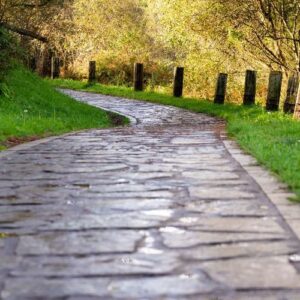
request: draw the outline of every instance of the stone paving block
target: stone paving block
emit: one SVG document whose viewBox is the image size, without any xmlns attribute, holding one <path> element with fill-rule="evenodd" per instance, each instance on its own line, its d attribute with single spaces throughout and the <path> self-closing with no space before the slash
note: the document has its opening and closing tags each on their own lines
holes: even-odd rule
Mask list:
<svg viewBox="0 0 300 300">
<path fill-rule="evenodd" d="M 198 186 L 194 187 L 190 187 L 189 190 L 191 196 L 203 199 L 216 199 L 220 200 L 225 199 L 251 199 L 255 198 L 255 194 L 254 193 L 250 191 L 246 191 L 243 189 L 239 187 L 231 187 L 231 189 L 225 188 L 227 187 L 214 188 L 212 193 L 211 189 L 206 187 L 206 188 L 202 186 Z"/>
<path fill-rule="evenodd" d="M 107 96 L 71 91 L 64 91 L 81 101 L 129 116 L 133 123 L 129 126 L 102 130 L 92 129 L 34 143 L 30 147 L 25 145 L 0 155 L 0 259 L 0 298 L 4 300 L 33 300 L 184 299 L 274 299 L 294 299 L 295 294 L 300 293 L 299 240 L 299 220 L 296 209 L 286 202 L 288 190 L 258 166 L 254 159 L 245 155 L 234 143 L 227 141 L 223 133 L 224 122 L 202 114 L 197 114 L 176 108 Z"/>
<path fill-rule="evenodd" d="M 162 235 L 164 245 L 169 248 L 184 248 L 194 247 L 203 244 L 216 244 L 233 243 L 237 243 L 251 241 L 264 241 L 267 243 L 273 240 L 283 240 L 287 238 L 282 234 L 280 235 L 271 233 L 251 232 L 253 233 L 241 232 L 232 233 L 228 232 L 212 232 L 184 230 L 184 229 L 173 227 L 165 227 L 160 230 Z"/>
<path fill-rule="evenodd" d="M 254 292 L 244 292 L 234 293 L 230 295 L 225 295 L 220 298 L 222 300 L 251 300 L 255 299 L 272 300 L 276 299 L 277 300 L 298 300 L 299 296 L 300 290 L 295 289 L 294 291 L 284 290 L 286 289 L 279 290 L 273 289 L 275 290 L 265 290 Z"/>
<path fill-rule="evenodd" d="M 151 198 L 172 198 L 174 194 L 170 191 L 163 190 L 159 190 L 155 191 L 148 191 L 145 193 L 144 191 L 136 192 L 129 192 L 115 191 L 99 193 L 94 193 L 97 194 L 100 199 L 100 194 L 102 198 L 106 199 L 111 198 L 115 198 L 113 199 L 120 198 L 126 199 L 131 198 L 139 198 L 143 199 L 144 197 Z"/>
<path fill-rule="evenodd" d="M 34 280 L 31 278 L 11 278 L 6 280 L 4 288 L 1 294 L 1 299 L 6 300 L 26 300 L 41 299 L 45 300 L 52 299 L 60 299 L 75 295 L 104 297 L 108 295 L 106 288 L 110 281 L 109 279 L 78 278 L 67 278 L 61 279 L 53 279 L 35 278 Z"/>
<path fill-rule="evenodd" d="M 219 216 L 249 216 L 247 217 L 255 216 L 257 217 L 270 216 L 274 214 L 269 207 L 263 204 L 257 200 L 232 200 L 234 201 L 226 200 L 221 201 L 215 200 L 217 201 L 194 201 L 190 203 L 186 206 L 187 211 L 194 212 L 202 213 L 208 216 L 218 215 Z"/>
<path fill-rule="evenodd" d="M 223 180 L 238 179 L 240 178 L 238 174 L 230 172 L 221 172 L 221 171 L 216 173 L 215 171 L 190 171 L 188 172 L 184 172 L 181 174 L 185 177 L 187 177 L 194 178 L 200 180 L 212 180 L 210 181 L 219 180 Z"/>
<path fill-rule="evenodd" d="M 131 180 L 142 180 L 140 181 L 147 180 L 156 179 L 160 179 L 162 180 L 167 178 L 171 178 L 174 176 L 173 173 L 169 172 L 140 172 L 138 173 L 132 173 L 126 174 L 126 178 L 130 179 Z"/>
<path fill-rule="evenodd" d="M 215 261 L 202 263 L 202 267 L 205 272 L 209 273 L 212 278 L 222 283 L 235 289 L 273 289 L 271 288 L 279 289 L 300 288 L 300 277 L 293 265 L 289 263 L 286 256 L 268 256 L 270 257 L 238 258 L 222 261 L 222 263 Z"/>
<path fill-rule="evenodd" d="M 179 137 L 172 139 L 171 143 L 181 145 L 186 145 L 193 144 L 197 145 L 202 144 L 214 144 L 219 141 L 215 138 L 210 137 L 212 136 L 207 136 L 207 138 L 199 137 L 192 137 L 194 136 L 186 138 L 180 137 Z"/>
<path fill-rule="evenodd" d="M 202 230 L 208 230 L 218 232 L 237 232 L 244 233 L 242 232 L 263 233 L 272 233 L 280 235 L 284 234 L 284 229 L 276 222 L 276 218 L 271 216 L 267 217 L 260 218 L 250 217 L 246 218 L 242 217 L 215 217 L 217 216 L 209 217 L 204 217 L 200 218 L 194 215 L 189 216 L 184 216 L 178 219 L 178 221 L 173 223 L 174 226 L 198 227 Z"/>
<path fill-rule="evenodd" d="M 131 275 L 150 276 L 167 274 L 171 273 L 180 266 L 180 262 L 177 258 L 177 255 L 173 253 L 151 254 L 138 253 L 136 254 L 104 255 L 100 256 L 95 256 L 91 255 L 86 257 L 58 256 L 26 257 L 20 262 L 19 267 L 9 272 L 12 276 L 47 277 L 89 277 L 114 276 L 118 275 L 131 276 Z"/>
<path fill-rule="evenodd" d="M 113 199 L 105 200 L 97 199 L 93 200 L 87 199 L 77 200 L 73 204 L 74 206 L 79 207 L 86 209 L 88 208 L 89 211 L 95 213 L 107 212 L 112 211 L 112 212 L 121 211 L 125 212 L 128 211 L 156 210 L 167 209 L 176 206 L 176 202 L 169 199 L 165 199 L 156 198 L 152 199 Z M 1 212 L 1 206 L 0 209 Z"/>
<path fill-rule="evenodd" d="M 18 265 L 21 259 L 15 256 L 7 255 L 3 254 L 5 255 L 1 255 L 0 266 L 1 273 L 5 272 L 9 272 L 7 271 L 17 268 Z"/>
<path fill-rule="evenodd" d="M 266 243 L 265 240 L 258 241 L 244 242 L 240 242 L 239 243 L 237 239 L 235 243 L 222 243 L 214 245 L 207 246 L 203 246 L 196 247 L 192 249 L 186 249 L 182 252 L 181 257 L 188 261 L 192 261 L 200 260 L 198 261 L 215 260 L 221 264 L 223 259 L 243 257 L 256 257 L 278 255 L 289 255 L 296 252 L 298 248 L 298 244 L 294 242 L 280 241 L 271 242 Z"/>
<path fill-rule="evenodd" d="M 300 208 L 299 204 L 292 203 L 288 203 L 286 201 L 284 205 L 278 205 L 278 208 L 280 212 L 284 214 L 286 220 L 299 220 L 300 222 Z"/>
<path fill-rule="evenodd" d="M 29 236 L 21 236 L 17 247 L 16 252 L 19 255 L 86 255 L 90 254 L 91 255 L 107 253 L 115 253 L 134 252 L 138 243 L 144 236 L 143 232 L 137 231 L 121 230 L 123 231 L 106 230 L 108 231 L 84 232 L 66 232 L 46 233 Z"/>
<path fill-rule="evenodd" d="M 38 228 L 42 231 L 49 230 L 80 230 L 97 229 L 120 228 L 130 228 L 134 229 L 143 228 L 150 228 L 159 226 L 162 223 L 166 221 L 171 217 L 172 211 L 170 210 L 165 210 L 164 213 L 159 212 L 150 214 L 150 213 L 146 211 L 142 212 L 123 212 L 111 214 L 103 214 L 99 215 L 91 214 L 85 214 L 79 217 L 66 215 L 64 218 L 57 218 L 53 221 L 41 224 Z M 17 223 L 17 225 L 22 225 L 22 223 Z"/>
<path fill-rule="evenodd" d="M 199 273 L 197 274 L 184 274 L 152 278 L 138 279 L 132 279 L 113 282 L 109 284 L 108 289 L 116 299 L 122 299 L 126 298 L 131 299 L 147 299 L 151 298 L 158 299 L 173 299 L 178 296 L 181 299 L 186 298 L 195 294 L 205 294 L 211 292 L 217 286 L 204 275 Z M 218 288 L 222 290 L 222 286 Z"/>
</svg>

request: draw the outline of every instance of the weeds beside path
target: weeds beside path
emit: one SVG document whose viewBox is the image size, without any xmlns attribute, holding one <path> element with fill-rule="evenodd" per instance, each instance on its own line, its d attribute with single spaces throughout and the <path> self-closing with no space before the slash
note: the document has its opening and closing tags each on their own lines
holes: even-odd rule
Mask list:
<svg viewBox="0 0 300 300">
<path fill-rule="evenodd" d="M 262 107 L 256 106 L 246 107 L 232 104 L 218 105 L 213 104 L 212 101 L 187 98 L 176 98 L 163 94 L 148 92 L 135 92 L 130 88 L 100 85 L 100 84 L 89 85 L 84 82 L 78 81 L 58 79 L 50 82 L 53 86 L 86 91 L 152 102 L 161 104 L 174 106 L 223 118 L 227 121 L 227 128 L 229 135 L 235 138 L 242 148 L 254 156 L 261 163 L 278 175 L 298 196 L 298 201 L 300 201 L 300 122 L 293 120 L 291 116 L 279 112 L 273 113 L 266 112 Z"/>
</svg>

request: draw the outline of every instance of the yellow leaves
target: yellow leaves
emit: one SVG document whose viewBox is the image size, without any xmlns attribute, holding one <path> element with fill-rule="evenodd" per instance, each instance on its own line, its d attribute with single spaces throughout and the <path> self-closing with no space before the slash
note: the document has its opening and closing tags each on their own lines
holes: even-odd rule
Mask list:
<svg viewBox="0 0 300 300">
<path fill-rule="evenodd" d="M 9 237 L 9 234 L 3 233 L 0 232 L 0 239 L 7 238 Z"/>
<path fill-rule="evenodd" d="M 129 56 L 137 52 L 142 48 L 146 51 L 147 36 L 145 28 L 144 14 L 145 2 L 138 0 L 125 0 L 121 1 L 107 0 L 75 0 L 73 5 L 74 13 L 74 24 L 77 34 L 74 38 L 72 44 L 77 51 L 86 53 L 87 48 L 92 55 L 106 51 L 111 51 L 112 54 L 125 52 Z"/>
</svg>

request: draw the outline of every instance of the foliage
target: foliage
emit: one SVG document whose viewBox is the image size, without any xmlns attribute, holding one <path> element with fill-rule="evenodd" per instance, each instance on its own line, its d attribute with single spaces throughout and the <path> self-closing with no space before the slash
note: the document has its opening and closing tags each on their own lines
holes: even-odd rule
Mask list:
<svg viewBox="0 0 300 300">
<path fill-rule="evenodd" d="M 0 24 L 4 27 L 23 36 L 27 36 L 38 40 L 42 42 L 46 42 L 50 40 L 50 35 L 57 30 L 53 30 L 54 28 L 50 28 L 48 27 L 58 25 L 57 21 L 67 4 L 72 3 L 67 0 L 29 0 L 25 1 L 21 0 L 0 0 Z"/>
<path fill-rule="evenodd" d="M 133 62 L 144 62 L 146 72 L 146 83 L 151 90 L 168 90 L 171 85 L 174 66 L 181 65 L 185 67 L 185 94 L 191 96 L 212 97 L 218 72 L 225 72 L 229 74 L 230 86 L 228 93 L 228 101 L 240 102 L 242 98 L 245 69 L 255 69 L 264 77 L 264 81 L 259 82 L 258 92 L 259 100 L 264 99 L 267 82 L 267 75 L 272 68 L 284 71 L 286 79 L 289 73 L 299 73 L 300 63 L 300 7 L 299 0 L 213 0 L 118 0 L 0 0 L 0 24 L 8 29 L 21 35 L 21 43 L 38 61 L 37 68 L 39 73 L 45 76 L 49 75 L 49 58 L 54 55 L 59 56 L 63 62 L 62 76 L 76 78 L 83 78 L 87 76 L 88 60 L 97 60 L 98 81 L 105 83 L 131 85 Z"/>
<path fill-rule="evenodd" d="M 300 61 L 300 5 L 298 0 L 213 0 L 124 0 L 120 1 L 110 0 L 26 0 L 0 0 L 0 23 L 23 36 L 21 39 L 23 47 L 27 48 L 39 61 L 38 66 L 39 73 L 45 75 L 49 74 L 49 56 L 58 55 L 64 62 L 62 73 L 65 77 L 83 78 L 87 76 L 88 60 L 96 60 L 99 82 L 130 85 L 134 62 L 144 62 L 146 71 L 146 81 L 150 89 L 170 89 L 174 65 L 181 65 L 186 68 L 185 79 L 186 94 L 192 96 L 211 97 L 214 92 L 216 76 L 219 71 L 229 73 L 232 87 L 228 92 L 228 101 L 240 102 L 244 81 L 243 75 L 246 69 L 255 69 L 266 76 L 270 69 L 279 69 L 285 72 L 286 77 L 290 72 L 299 73 Z M 258 93 L 260 97 L 264 93 L 267 80 L 259 86 Z M 30 42 L 29 37 L 36 39 Z"/>
<path fill-rule="evenodd" d="M 214 93 L 216 77 L 218 72 L 230 73 L 231 89 L 228 94 L 228 101 L 241 101 L 244 81 L 244 73 L 246 69 L 256 69 L 266 77 L 270 69 L 282 68 L 285 72 L 296 71 L 298 64 L 297 59 L 291 59 L 293 53 L 291 44 L 298 41 L 295 36 L 293 42 L 289 37 L 279 42 L 278 37 L 282 38 L 287 35 L 286 27 L 277 25 L 282 18 L 281 13 L 278 9 L 276 0 L 272 5 L 272 16 L 276 24 L 275 33 L 271 35 L 271 28 L 267 23 L 259 24 L 261 18 L 267 18 L 262 13 L 262 9 L 258 4 L 259 0 L 243 1 L 238 1 L 240 5 L 236 5 L 236 1 L 231 0 L 221 1 L 198 0 L 194 1 L 184 0 L 170 0 L 166 1 L 156 0 L 126 0 L 119 2 L 111 0 L 75 0 L 72 6 L 74 19 L 74 34 L 67 38 L 70 50 L 74 55 L 73 73 L 79 73 L 81 77 L 86 77 L 88 60 L 97 60 L 99 81 L 105 83 L 130 85 L 132 78 L 132 67 L 134 62 L 143 61 L 147 72 L 146 77 L 147 85 L 153 90 L 155 84 L 158 90 L 170 87 L 172 80 L 173 66 L 181 65 L 186 67 L 185 86 L 186 94 L 190 96 L 211 97 Z M 296 0 L 289 0 L 287 4 L 283 4 L 288 13 L 286 16 L 290 23 L 295 25 L 293 30 L 297 31 L 299 25 L 297 11 Z M 264 96 L 267 79 L 263 85 L 259 84 L 258 93 L 261 100 Z M 260 47 L 254 47 L 251 43 L 259 33 L 261 43 L 255 42 Z M 283 54 L 289 58 L 289 64 L 279 63 Z M 270 57 L 271 52 L 278 58 L 272 61 Z M 264 29 L 258 32 L 255 27 L 261 28 L 265 25 Z M 267 6 L 268 0 L 263 0 L 263 5 Z M 289 44 L 282 47 L 284 41 Z M 267 50 L 263 51 L 267 45 Z"/>
<path fill-rule="evenodd" d="M 6 145 L 8 140 L 17 138 L 32 137 L 36 138 L 46 136 L 77 130 L 92 128 L 100 128 L 113 126 L 110 116 L 104 111 L 76 101 L 56 91 L 50 86 L 35 75 L 21 68 L 17 68 L 9 73 L 7 77 L 7 83 L 9 92 L 5 95 L 0 96 L 0 147 L 2 148 Z"/>
<path fill-rule="evenodd" d="M 280 69 L 287 72 L 300 72 L 300 53 L 299 49 L 300 45 L 300 4 L 298 0 L 250 0 L 246 1 L 240 0 L 216 0 L 209 3 L 207 7 L 210 17 L 207 22 L 214 20 L 215 25 L 210 31 L 224 36 L 225 31 L 230 33 L 230 39 L 241 46 L 242 51 L 253 55 L 253 58 L 260 61 L 268 66 L 272 69 Z"/>
<path fill-rule="evenodd" d="M 16 43 L 13 39 L 8 33 L 7 31 L 0 26 L 0 67 L 1 65 L 0 72 L 0 82 L 3 82 L 5 76 L 12 65 L 12 59 L 14 55 L 18 52 L 18 48 Z"/>
</svg>

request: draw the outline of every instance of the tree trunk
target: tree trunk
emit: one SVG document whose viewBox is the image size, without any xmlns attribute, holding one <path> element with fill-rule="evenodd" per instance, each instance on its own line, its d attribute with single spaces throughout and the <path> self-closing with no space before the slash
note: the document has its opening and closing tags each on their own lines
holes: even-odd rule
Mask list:
<svg viewBox="0 0 300 300">
<path fill-rule="evenodd" d="M 299 81 L 298 77 L 294 74 L 293 75 L 289 77 L 287 91 L 286 98 L 284 104 L 284 112 L 292 114 L 294 112 L 295 108 L 295 104 L 297 96 Z"/>
<path fill-rule="evenodd" d="M 39 57 L 37 65 L 37 71 L 40 76 L 45 77 L 50 77 L 51 75 L 51 56 L 52 58 L 51 52 L 48 47 L 44 47 L 39 54 Z"/>
<path fill-rule="evenodd" d="M 5 23 L 0 23 L 0 27 L 1 26 L 8 30 L 19 34 L 22 36 L 30 37 L 30 38 L 38 40 L 44 43 L 47 43 L 48 41 L 49 40 L 45 37 L 35 32 L 21 28 L 19 28 L 15 26 Z"/>
<path fill-rule="evenodd" d="M 294 114 L 294 118 L 296 119 L 300 119 L 300 83 L 299 81 L 298 90 L 296 101 Z M 300 78 L 299 75 L 300 77 L 300 71 L 298 74 L 298 78 Z"/>
</svg>

